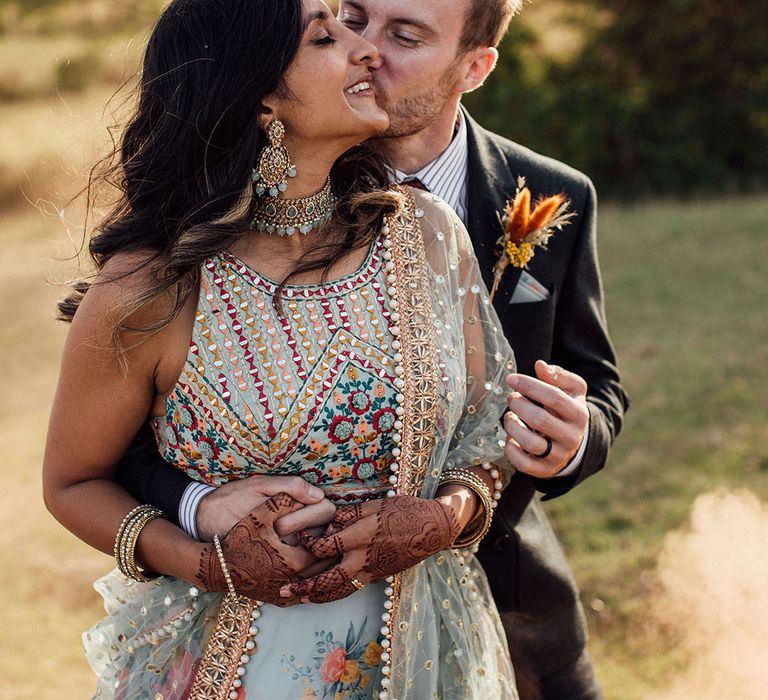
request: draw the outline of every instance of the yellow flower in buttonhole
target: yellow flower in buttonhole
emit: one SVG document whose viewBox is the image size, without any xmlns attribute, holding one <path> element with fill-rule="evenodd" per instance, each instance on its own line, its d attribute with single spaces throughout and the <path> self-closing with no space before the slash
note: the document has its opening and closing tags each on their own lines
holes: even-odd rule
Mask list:
<svg viewBox="0 0 768 700">
<path fill-rule="evenodd" d="M 365 663 L 369 666 L 375 666 L 379 664 L 383 650 L 382 646 L 375 641 L 371 641 L 367 646 L 362 658 Z"/>
<path fill-rule="evenodd" d="M 513 267 L 522 268 L 526 267 L 534 255 L 534 250 L 532 245 L 527 243 L 517 244 L 510 241 L 506 245 L 506 253 Z"/>
<path fill-rule="evenodd" d="M 345 684 L 349 684 L 357 681 L 360 676 L 360 670 L 359 663 L 355 660 L 347 660 L 341 678 L 341 682 Z"/>
</svg>

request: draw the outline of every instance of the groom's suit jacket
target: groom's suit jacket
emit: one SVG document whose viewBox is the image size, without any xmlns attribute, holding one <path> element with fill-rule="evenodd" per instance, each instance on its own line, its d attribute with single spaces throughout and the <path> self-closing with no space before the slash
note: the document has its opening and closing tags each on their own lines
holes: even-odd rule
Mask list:
<svg viewBox="0 0 768 700">
<path fill-rule="evenodd" d="M 595 241 L 595 192 L 589 180 L 579 172 L 484 130 L 466 114 L 469 140 L 468 187 L 468 227 L 486 283 L 490 286 L 501 230 L 497 215 L 515 191 L 517 178 L 524 175 L 534 197 L 563 192 L 570 200 L 576 215 L 569 225 L 551 239 L 548 250 L 539 250 L 529 266 L 530 273 L 550 291 L 548 300 L 525 303 L 510 303 L 522 271 L 508 267 L 495 299 L 495 306 L 517 358 L 519 371 L 532 375 L 535 359 L 551 361 L 581 375 L 589 385 L 590 426 L 586 452 L 578 470 L 570 477 L 541 482 L 517 473 L 503 495 L 492 528 L 479 553 L 504 622 L 515 664 L 540 682 L 573 665 L 583 652 L 586 640 L 586 627 L 577 589 L 555 536 L 536 497 L 537 488 L 551 498 L 564 493 L 604 465 L 610 445 L 620 429 L 627 398 L 620 384 L 613 351 L 607 333 Z M 163 465 L 149 427 L 145 427 L 129 448 L 120 465 L 119 480 L 138 500 L 161 507 L 176 523 L 182 493 L 191 480 L 180 471 Z"/>
<path fill-rule="evenodd" d="M 576 214 L 571 223 L 551 239 L 547 250 L 538 249 L 527 271 L 550 292 L 547 300 L 511 303 L 522 271 L 508 266 L 493 302 L 517 359 L 518 371 L 533 375 L 535 360 L 543 359 L 581 375 L 588 383 L 589 435 L 583 460 L 571 476 L 544 481 L 517 473 L 503 494 L 491 531 L 480 547 L 479 557 L 486 571 L 510 641 L 513 659 L 540 680 L 573 666 L 584 650 L 587 631 L 577 590 L 560 547 L 535 493 L 542 491 L 545 499 L 562 495 L 604 466 L 610 446 L 620 430 L 628 399 L 620 383 L 613 348 L 608 337 L 596 245 L 596 196 L 591 181 L 580 172 L 485 130 L 467 115 L 469 147 L 468 180 L 468 228 L 487 286 L 491 286 L 493 266 L 498 259 L 500 228 L 498 217 L 507 199 L 514 196 L 518 176 L 524 176 L 534 199 L 564 192 Z"/>
</svg>

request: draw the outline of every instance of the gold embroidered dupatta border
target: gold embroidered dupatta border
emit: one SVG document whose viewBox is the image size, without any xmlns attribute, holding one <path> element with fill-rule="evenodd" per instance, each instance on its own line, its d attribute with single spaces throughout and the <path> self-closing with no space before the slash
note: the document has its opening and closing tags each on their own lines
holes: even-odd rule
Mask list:
<svg viewBox="0 0 768 700">
<path fill-rule="evenodd" d="M 197 671 L 189 696 L 190 700 L 228 700 L 241 661 L 240 656 L 247 653 L 246 646 L 249 635 L 249 629 L 253 621 L 252 612 L 255 602 L 244 596 L 227 593 L 223 599 L 214 628 Z"/>
<path fill-rule="evenodd" d="M 399 337 L 404 371 L 402 432 L 399 479 L 397 491 L 399 495 L 419 496 L 434 445 L 438 395 L 438 367 L 425 247 L 419 220 L 423 214 L 418 208 L 409 189 L 397 187 L 397 191 L 403 196 L 403 205 L 399 214 L 387 218 L 390 234 L 392 260 L 395 266 L 400 333 Z M 251 613 L 254 603 L 246 597 L 227 594 L 223 599 L 214 630 L 207 644 L 190 693 L 191 700 L 227 700 L 243 654 L 247 654 L 245 646 L 252 621 Z M 397 574 L 393 586 L 392 629 L 396 630 L 403 575 Z M 390 663 L 393 668 L 396 661 L 393 657 Z"/>
<path fill-rule="evenodd" d="M 389 219 L 392 260 L 395 265 L 398 308 L 400 312 L 400 338 L 404 372 L 402 435 L 399 478 L 397 491 L 399 495 L 419 496 L 434 446 L 438 396 L 438 362 L 435 341 L 435 328 L 430 299 L 429 279 L 424 242 L 419 220 L 424 215 L 417 207 L 410 189 L 397 187 L 405 200 L 399 216 Z M 402 590 L 402 574 L 397 574 L 393 585 L 392 630 L 397 630 L 398 613 Z M 397 662 L 393 655 L 389 665 L 394 669 Z"/>
</svg>

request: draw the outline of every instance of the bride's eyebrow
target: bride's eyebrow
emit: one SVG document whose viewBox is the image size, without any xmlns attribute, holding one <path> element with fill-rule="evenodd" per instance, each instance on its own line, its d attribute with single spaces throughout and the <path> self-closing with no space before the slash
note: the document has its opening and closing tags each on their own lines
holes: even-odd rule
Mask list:
<svg viewBox="0 0 768 700">
<path fill-rule="evenodd" d="M 313 22 L 317 20 L 322 21 L 327 21 L 331 19 L 330 13 L 324 10 L 319 10 L 311 13 L 304 18 L 303 23 L 302 31 L 306 31 L 306 30 Z"/>
</svg>

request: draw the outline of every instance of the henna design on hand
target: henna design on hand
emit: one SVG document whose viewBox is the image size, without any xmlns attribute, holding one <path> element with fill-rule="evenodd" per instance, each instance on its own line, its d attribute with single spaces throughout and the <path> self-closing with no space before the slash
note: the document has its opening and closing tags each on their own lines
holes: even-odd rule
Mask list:
<svg viewBox="0 0 768 700">
<path fill-rule="evenodd" d="M 384 499 L 382 507 L 376 515 L 377 523 L 376 532 L 367 545 L 365 569 L 374 580 L 407 570 L 432 555 L 450 548 L 460 531 L 460 525 L 453 510 L 434 499 L 422 499 L 410 496 L 401 496 Z"/>
<path fill-rule="evenodd" d="M 341 567 L 337 566 L 320 574 L 316 577 L 298 583 L 301 592 L 296 592 L 295 595 L 308 598 L 310 602 L 319 604 L 331 602 L 345 598 L 359 590 L 352 582 L 350 578 Z"/>
<path fill-rule="evenodd" d="M 366 517 L 360 517 L 344 530 L 324 537 L 314 537 L 302 532 L 301 541 L 312 554 L 319 557 L 338 556 L 340 546 L 348 553 L 339 565 L 317 576 L 294 583 L 290 588 L 295 596 L 308 597 L 311 602 L 329 602 L 346 597 L 357 590 L 352 583 L 348 570 L 359 571 L 358 578 L 365 582 L 380 579 L 407 570 L 430 556 L 451 547 L 462 527 L 452 509 L 439 501 L 408 496 L 398 496 L 367 503 L 364 510 L 377 509 Z M 365 554 L 364 564 L 353 564 L 355 558 L 362 562 L 363 550 Z"/>
<path fill-rule="evenodd" d="M 345 529 L 362 518 L 364 516 L 362 504 L 353 504 L 339 507 L 333 517 L 328 526 L 324 535 L 327 536 L 335 534 Z"/>
<path fill-rule="evenodd" d="M 300 543 L 315 556 L 321 559 L 325 559 L 337 557 L 343 557 L 345 552 L 345 546 L 343 541 L 339 535 L 324 536 L 323 538 L 313 536 L 304 531 L 300 531 L 298 535 Z"/>
<path fill-rule="evenodd" d="M 305 566 L 301 563 L 294 569 L 279 550 L 288 551 L 288 546 L 281 543 L 274 529 L 275 520 L 302 507 L 300 503 L 287 494 L 281 493 L 271 498 L 239 521 L 221 541 L 222 549 L 227 566 L 236 591 L 253 599 L 272 603 L 276 605 L 285 605 L 289 602 L 279 596 L 281 585 L 301 579 L 296 572 Z M 202 552 L 197 579 L 207 591 L 226 591 L 226 583 L 221 566 L 213 546 L 209 544 Z"/>
</svg>

